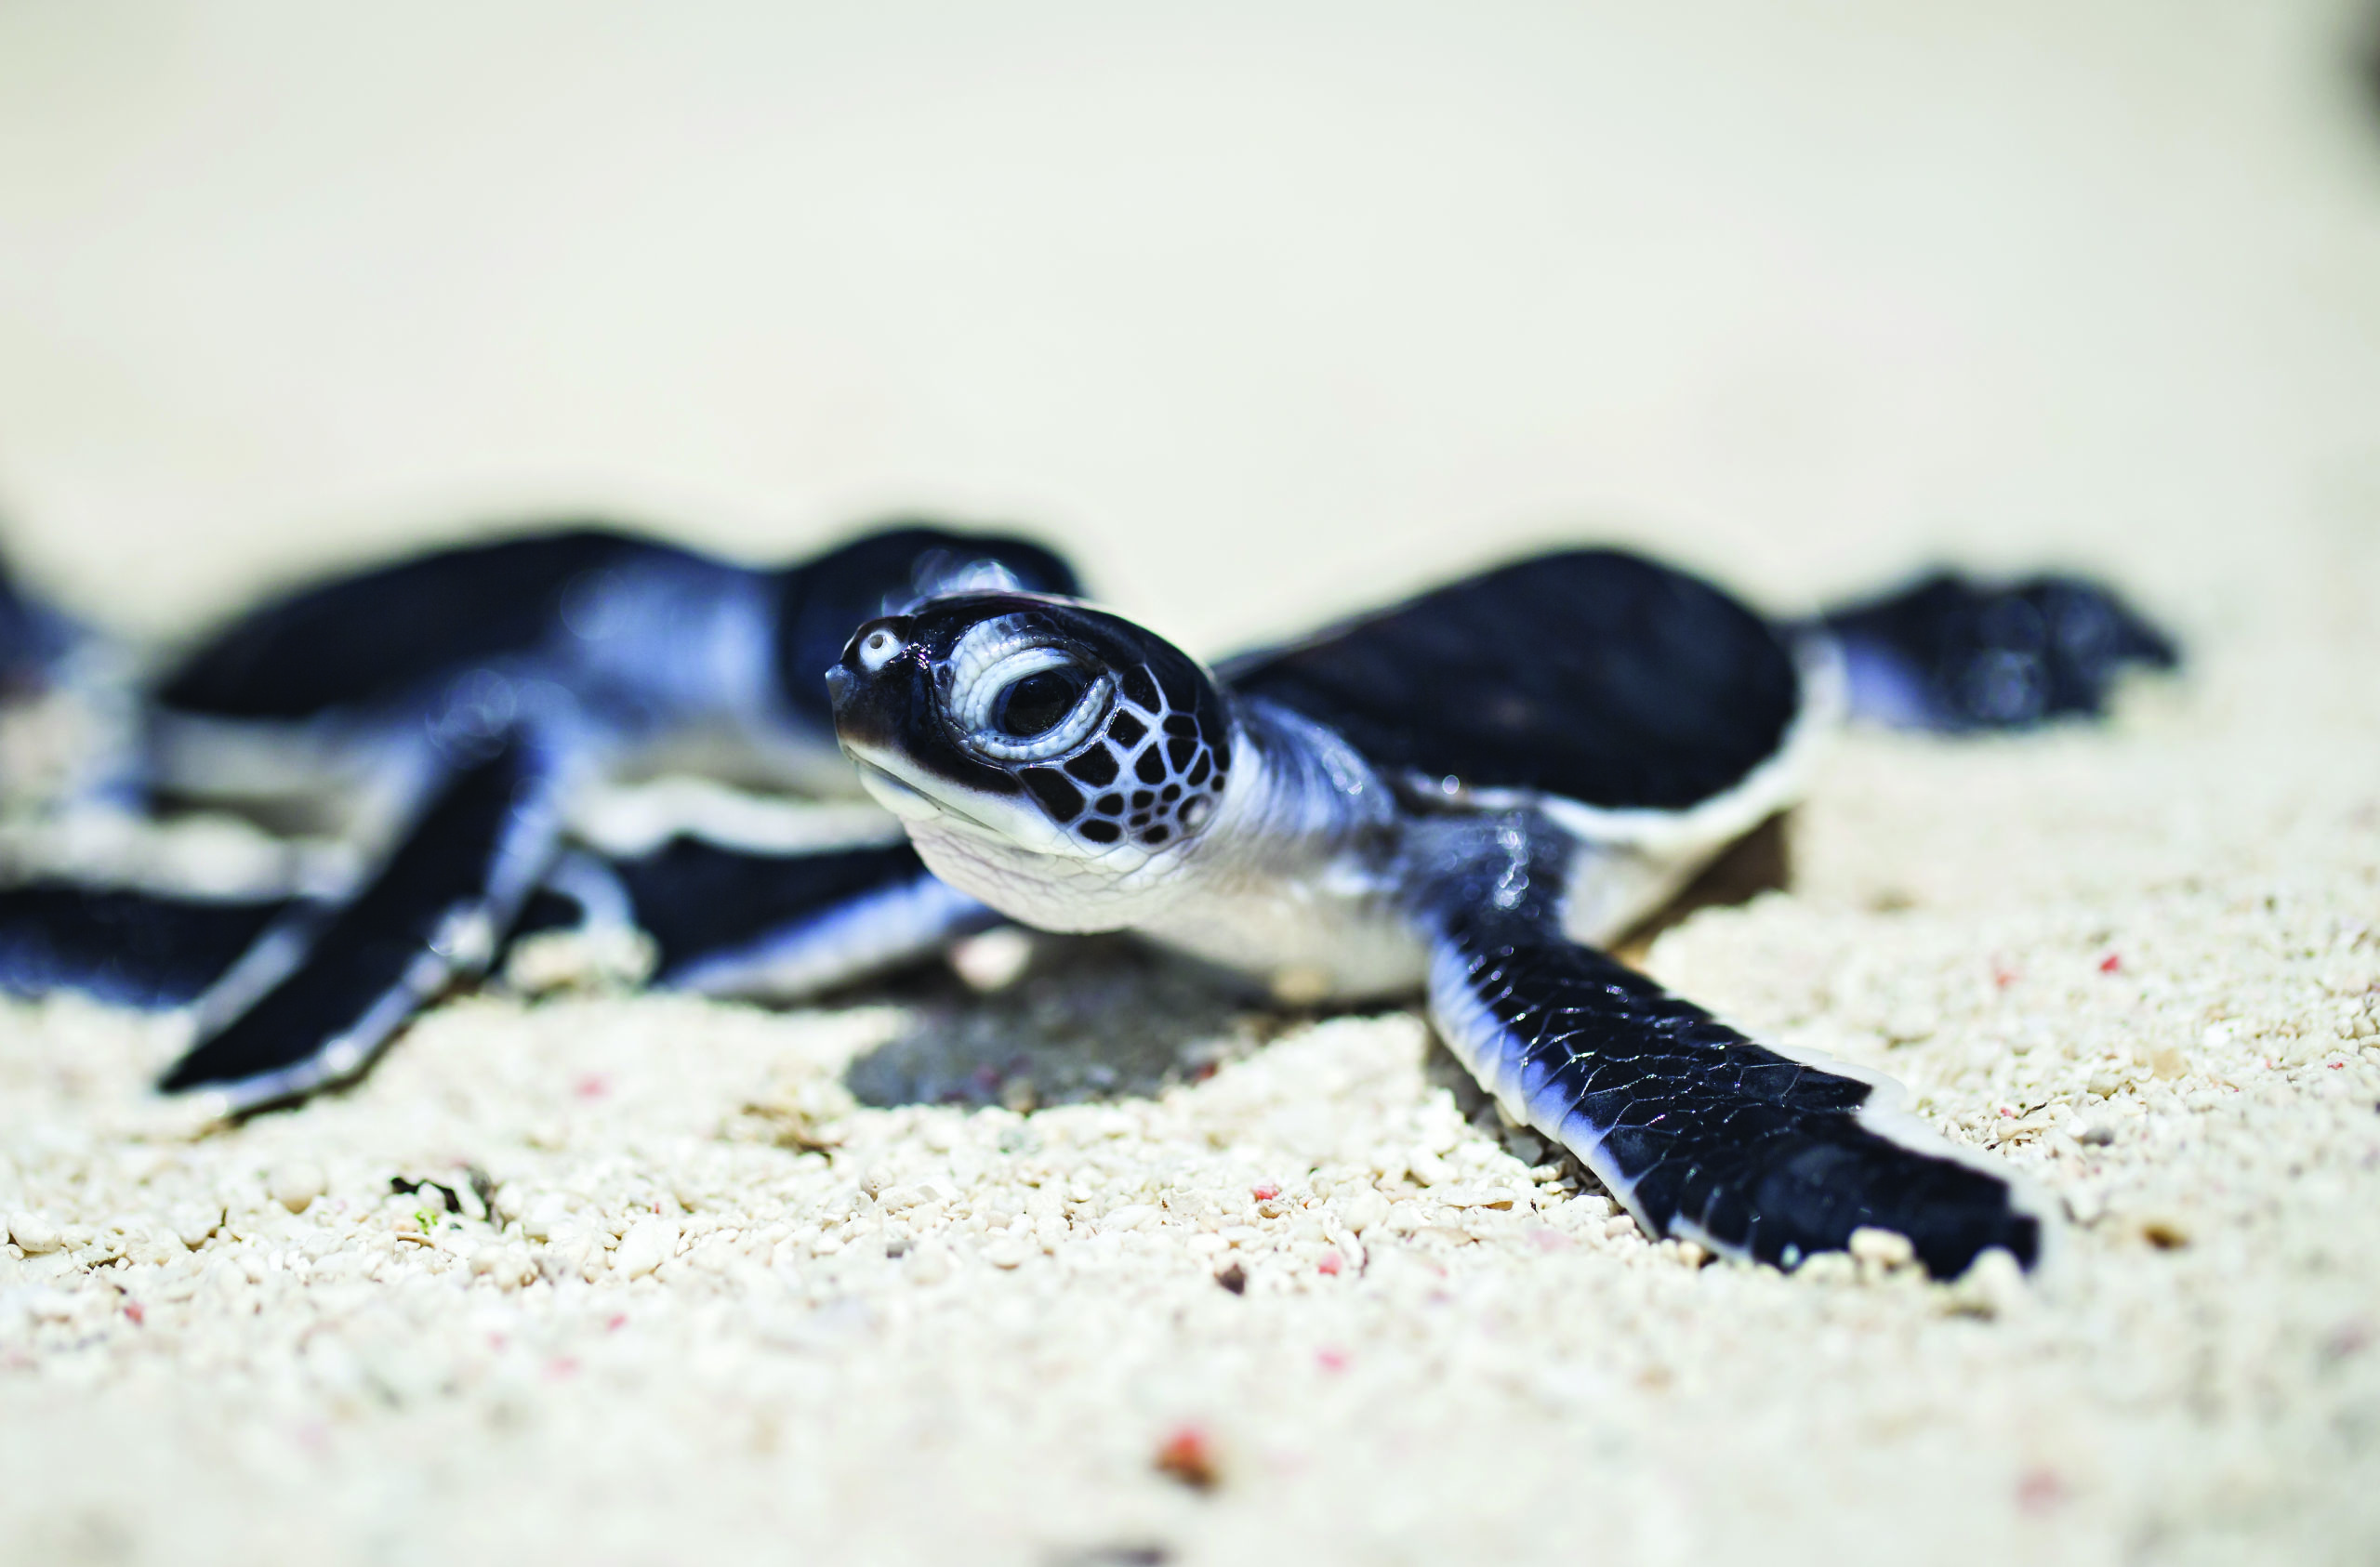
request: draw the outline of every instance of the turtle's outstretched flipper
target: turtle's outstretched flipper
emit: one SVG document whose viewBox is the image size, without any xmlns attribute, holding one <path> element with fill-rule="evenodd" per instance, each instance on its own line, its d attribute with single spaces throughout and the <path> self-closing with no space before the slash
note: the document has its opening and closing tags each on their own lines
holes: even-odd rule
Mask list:
<svg viewBox="0 0 2380 1567">
<path fill-rule="evenodd" d="M 483 972 L 556 854 L 562 768 L 555 750 L 518 730 L 447 776 L 369 882 L 325 920 L 271 982 L 231 1010 L 211 997 L 202 1003 L 202 1038 L 161 1080 L 165 1092 L 214 1088 L 244 1110 L 296 1097 L 357 1074 L 417 1008 L 454 983 Z"/>
<path fill-rule="evenodd" d="M 1878 1101 L 1884 1086 L 1762 1046 L 1600 953 L 1567 940 L 1559 923 L 1571 840 L 1539 816 L 1526 813 L 1454 823 L 1417 842 L 1417 915 L 1431 949 L 1429 992 L 1435 1021 L 1453 1052 L 1508 1108 L 1573 1152 L 1652 1234 L 1694 1240 L 1720 1253 L 1792 1267 L 1812 1253 L 1846 1247 L 1855 1230 L 1869 1226 L 1904 1234 L 1931 1274 L 1952 1278 L 1994 1246 L 2029 1267 L 2040 1258 L 2044 1222 L 2011 1179 Z"/>
<path fill-rule="evenodd" d="M 0 890 L 0 988 L 23 995 L 72 989 L 114 1005 L 160 1009 L 188 1005 L 220 981 L 269 933 L 317 906 L 291 897 L 218 899 L 42 879 Z"/>
<path fill-rule="evenodd" d="M 2062 717 L 2100 715 L 2117 678 L 2132 665 L 2168 669 L 2179 661 L 2175 642 L 2109 589 L 2079 576 L 2043 575 L 1990 586 L 1950 573 L 1939 573 L 1900 591 L 1831 612 L 1816 625 L 1842 649 L 1854 716 L 1893 727 L 1954 732 L 2023 728 Z"/>
</svg>

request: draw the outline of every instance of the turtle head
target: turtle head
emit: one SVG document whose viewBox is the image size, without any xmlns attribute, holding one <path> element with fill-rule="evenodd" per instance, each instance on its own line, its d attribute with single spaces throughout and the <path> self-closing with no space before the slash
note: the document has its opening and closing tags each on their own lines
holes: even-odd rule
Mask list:
<svg viewBox="0 0 2380 1567">
<path fill-rule="evenodd" d="M 1162 868 L 1191 850 L 1221 807 L 1232 760 L 1231 720 L 1220 691 L 1196 661 L 1142 626 L 1067 599 L 986 591 L 949 596 L 862 625 L 827 677 L 839 738 L 872 795 L 904 819 L 923 857 L 943 878 L 1033 924 L 1066 928 L 1104 928 L 1131 921 L 1117 896 L 1157 889 Z"/>
<path fill-rule="evenodd" d="M 919 521 L 879 526 L 778 574 L 774 625 L 776 667 L 786 698 L 803 718 L 822 725 L 828 716 L 817 672 L 838 656 L 855 624 L 908 608 L 938 595 L 989 588 L 1073 595 L 1078 581 L 1064 560 L 1029 539 L 1007 534 L 958 532 Z"/>
</svg>

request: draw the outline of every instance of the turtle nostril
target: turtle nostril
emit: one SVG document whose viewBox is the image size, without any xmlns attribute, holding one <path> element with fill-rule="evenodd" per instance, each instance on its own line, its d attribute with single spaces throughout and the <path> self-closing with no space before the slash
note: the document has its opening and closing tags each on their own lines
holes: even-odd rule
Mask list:
<svg viewBox="0 0 2380 1567">
<path fill-rule="evenodd" d="M 855 639 L 847 656 L 854 657 L 860 669 L 869 674 L 878 673 L 907 646 L 903 638 L 887 625 L 878 625 Z"/>
<path fill-rule="evenodd" d="M 850 670 L 840 665 L 827 668 L 825 678 L 830 703 L 839 704 L 846 698 L 854 683 L 854 678 Z"/>
</svg>

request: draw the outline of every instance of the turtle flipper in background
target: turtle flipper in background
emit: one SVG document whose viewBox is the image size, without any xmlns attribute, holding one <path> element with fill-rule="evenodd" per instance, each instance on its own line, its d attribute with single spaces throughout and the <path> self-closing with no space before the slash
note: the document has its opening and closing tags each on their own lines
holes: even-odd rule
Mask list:
<svg viewBox="0 0 2380 1567">
<path fill-rule="evenodd" d="M 0 889 L 0 989 L 27 996 L 70 989 L 114 1005 L 157 1010 L 192 1004 L 214 986 L 274 928 L 318 906 L 290 896 L 218 898 L 45 878 Z"/>
<path fill-rule="evenodd" d="M 636 925 L 653 938 L 657 950 L 655 985 L 709 994 L 787 999 L 807 995 L 932 953 L 946 941 L 998 923 L 998 915 L 930 875 L 906 838 L 776 853 L 735 847 L 682 833 L 641 857 L 615 861 L 612 868 L 628 892 Z"/>
<path fill-rule="evenodd" d="M 2019 729 L 2061 718 L 2099 716 L 2118 678 L 2132 665 L 2166 670 L 2179 662 L 2175 643 L 2109 588 L 2078 576 L 2043 574 L 2003 585 L 1987 585 L 1944 571 L 1900 590 L 1830 612 L 1815 624 L 1842 649 L 1853 716 L 1893 727 L 1950 732 Z"/>
<path fill-rule="evenodd" d="M 298 1097 L 359 1074 L 419 1007 L 455 983 L 483 973 L 558 852 L 566 760 L 528 732 L 515 731 L 445 779 L 373 876 L 301 941 L 271 981 L 231 1007 L 200 1001 L 201 1037 L 160 1081 L 165 1092 L 213 1089 L 241 1111 Z"/>
<path fill-rule="evenodd" d="M 848 840 L 825 836 L 798 847 L 758 847 L 709 836 L 703 822 L 693 817 L 650 846 L 608 857 L 582 848 L 565 853 L 523 915 L 515 934 L 636 932 L 650 943 L 650 982 L 657 988 L 762 1000 L 798 1000 L 928 955 L 947 942 L 999 922 L 992 911 L 931 876 L 905 838 L 880 832 Z"/>
<path fill-rule="evenodd" d="M 1811 1254 L 1847 1247 L 1854 1230 L 1871 1226 L 1906 1236 L 1931 1274 L 1955 1278 L 1986 1249 L 2001 1247 L 2028 1268 L 2038 1260 L 2045 1229 L 2041 1215 L 2001 1167 L 1966 1156 L 1880 1098 L 1888 1087 L 1758 1044 L 1611 958 L 1564 935 L 1560 911 L 1577 847 L 1567 834 L 1534 811 L 1443 823 L 1416 836 L 1408 881 L 1431 956 L 1428 987 L 1434 1020 L 1451 1050 L 1505 1108 L 1576 1154 L 1651 1235 L 1694 1240 L 1716 1252 L 1791 1268 Z"/>
</svg>

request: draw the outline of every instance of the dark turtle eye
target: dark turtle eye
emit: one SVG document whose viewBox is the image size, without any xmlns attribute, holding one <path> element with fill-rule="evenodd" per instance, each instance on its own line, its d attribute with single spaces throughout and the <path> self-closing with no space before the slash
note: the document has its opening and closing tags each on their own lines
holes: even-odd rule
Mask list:
<svg viewBox="0 0 2380 1567">
<path fill-rule="evenodd" d="M 1072 665 L 1038 670 L 1012 682 L 995 697 L 990 716 L 992 728 L 1004 736 L 1017 740 L 1032 739 L 1051 731 L 1068 716 L 1091 683 L 1090 675 Z"/>
</svg>

